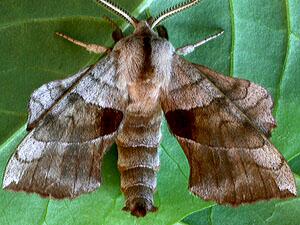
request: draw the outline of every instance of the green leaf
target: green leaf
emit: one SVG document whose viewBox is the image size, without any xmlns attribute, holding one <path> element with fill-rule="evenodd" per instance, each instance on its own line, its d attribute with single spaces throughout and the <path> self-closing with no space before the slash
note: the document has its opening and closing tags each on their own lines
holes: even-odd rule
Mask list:
<svg viewBox="0 0 300 225">
<path fill-rule="evenodd" d="M 242 206 L 243 207 L 234 208 L 222 206 L 215 206 L 201 211 L 193 214 L 187 218 L 183 220 L 186 224 L 193 225 L 220 225 L 218 224 L 227 225 L 247 225 L 252 224 L 267 225 L 284 224 L 291 225 L 295 225 L 299 224 L 300 218 L 300 198 L 290 200 L 286 201 L 276 201 L 260 202 L 255 204 Z"/>
<path fill-rule="evenodd" d="M 300 15 L 297 11 L 300 7 L 300 0 L 258 0 L 244 1 L 202 0 L 201 4 L 176 16 L 169 19 L 164 23 L 169 32 L 170 40 L 175 47 L 193 43 L 221 29 L 225 30 L 225 35 L 205 45 L 187 57 L 190 61 L 208 66 L 225 74 L 249 79 L 267 87 L 276 99 L 275 112 L 278 122 L 278 127 L 273 136 L 272 140 L 288 160 L 295 163 L 299 158 L 300 122 L 296 119 L 300 112 L 299 106 L 300 100 L 300 53 Z M 0 171 L 2 176 L 6 163 L 25 134 L 24 124 L 27 116 L 26 105 L 33 90 L 48 81 L 66 77 L 98 59 L 98 55 L 93 55 L 55 36 L 54 31 L 60 31 L 82 41 L 97 43 L 107 46 L 112 45 L 111 34 L 112 30 L 106 22 L 100 18 L 104 15 L 112 15 L 92 0 L 53 1 L 3 0 L 0 3 L 0 48 L 2 53 L 0 57 L 0 125 Z M 58 201 L 43 199 L 36 195 L 0 191 L 0 224 L 167 224 L 212 224 L 230 224 L 231 220 L 239 225 L 242 217 L 247 217 L 250 224 L 261 224 L 260 221 L 266 221 L 270 224 L 288 217 L 288 224 L 295 224 L 296 214 L 286 214 L 299 208 L 299 199 L 283 201 L 271 201 L 238 208 L 221 207 L 194 197 L 187 191 L 188 167 L 187 161 L 177 142 L 168 132 L 164 124 L 164 138 L 160 149 L 161 167 L 158 177 L 158 185 L 155 201 L 160 210 L 155 213 L 149 213 L 144 219 L 137 219 L 122 211 L 124 199 L 120 191 L 119 176 L 116 166 L 116 152 L 114 148 L 106 155 L 104 163 L 103 184 L 97 192 L 80 197 L 75 200 Z M 153 1 L 115 1 L 136 15 L 141 14 L 143 8 Z M 155 15 L 162 10 L 180 1 L 165 1 L 159 0 L 150 5 L 151 13 Z M 178 223 L 184 216 L 200 210 L 200 214 L 194 214 L 183 222 Z M 297 166 L 293 165 L 293 170 L 298 173 Z M 118 18 L 118 24 L 125 24 Z M 260 216 L 265 220 L 257 220 Z"/>
<path fill-rule="evenodd" d="M 68 1 L 57 0 L 45 2 L 46 1 L 37 1 L 33 2 L 29 0 L 22 1 L 18 0 L 13 1 L 3 0 L 0 3 L 0 29 L 1 37 L 0 48 L 2 53 L 0 57 L 1 94 L 0 99 L 0 144 L 2 143 L 21 127 L 26 120 L 27 114 L 27 102 L 32 91 L 40 86 L 44 83 L 57 79 L 66 77 L 76 72 L 80 69 L 95 62 L 98 56 L 90 54 L 86 51 L 62 39 L 55 35 L 55 31 L 60 31 L 80 40 L 88 42 L 100 43 L 109 47 L 113 43 L 111 37 L 112 30 L 107 22 L 101 18 L 105 15 L 112 15 L 105 9 L 92 0 Z M 136 10 L 135 14 L 139 14 L 143 8 L 147 6 L 147 1 L 136 0 L 126 4 L 123 3 L 127 1 L 119 1 L 121 5 L 132 11 Z"/>
<path fill-rule="evenodd" d="M 220 225 L 218 224 L 227 225 L 247 225 L 251 224 L 266 225 L 284 224 L 291 225 L 295 225 L 299 224 L 300 218 L 300 198 L 295 198 L 284 201 L 280 200 L 267 201 L 263 202 L 259 202 L 255 204 L 246 205 L 235 208 L 222 206 L 216 206 L 208 208 L 193 214 L 183 220 L 183 222 L 189 225 Z M 298 191 L 300 186 L 300 177 L 296 175 Z"/>
<path fill-rule="evenodd" d="M 272 140 L 275 145 L 283 154 L 289 162 L 294 173 L 300 174 L 300 123 L 298 118 L 300 114 L 300 18 L 299 10 L 300 6 L 300 0 L 265 0 L 237 1 L 229 0 L 228 2 L 220 1 L 203 1 L 202 7 L 205 3 L 214 7 L 223 6 L 223 11 L 226 11 L 231 21 L 231 44 L 230 51 L 223 59 L 224 67 L 219 69 L 215 66 L 213 61 L 207 62 L 205 58 L 205 54 L 213 54 L 208 50 L 201 53 L 192 55 L 195 62 L 204 64 L 226 74 L 242 78 L 248 79 L 264 86 L 272 93 L 275 101 L 275 106 L 274 113 L 276 117 L 278 126 L 273 133 Z M 183 220 L 186 223 L 191 225 L 214 224 L 239 224 L 299 224 L 300 219 L 299 215 L 300 200 L 298 198 L 284 201 L 278 201 L 274 200 L 269 202 L 243 206 L 235 208 L 220 206 L 215 206 L 200 211 Z M 213 10 L 204 7 L 204 10 L 214 14 Z M 299 177 L 297 177 L 298 188 L 299 190 Z M 211 22 L 209 15 L 206 19 Z M 217 62 L 222 60 L 216 57 Z M 224 16 L 224 21 L 228 18 Z M 229 35 L 227 31 L 225 28 L 225 32 Z M 227 44 L 230 41 L 225 40 Z M 218 45 L 214 43 L 208 43 L 211 44 Z"/>
<path fill-rule="evenodd" d="M 2 1 L 0 5 L 0 16 L 2 16 L 0 26 L 1 38 L 0 47 L 3 51 L 0 60 L 1 89 L 0 104 L 0 135 L 0 162 L 1 180 L 8 160 L 18 144 L 26 134 L 25 125 L 27 112 L 26 105 L 33 90 L 48 81 L 63 78 L 94 62 L 100 57 L 90 54 L 78 47 L 59 38 L 54 35 L 57 30 L 80 40 L 95 43 L 100 43 L 106 46 L 112 45 L 111 34 L 112 30 L 107 23 L 100 18 L 107 12 L 92 1 L 61 1 L 37 2 L 33 5 L 32 1 L 18 1 Z M 160 157 L 162 162 L 158 179 L 158 189 L 155 196 L 155 202 L 159 209 L 158 213 L 150 213 L 143 219 L 138 219 L 123 211 L 124 199 L 120 189 L 120 179 L 116 159 L 116 152 L 114 147 L 106 156 L 103 165 L 103 184 L 97 192 L 81 196 L 73 201 L 67 200 L 59 201 L 44 199 L 34 194 L 16 193 L 0 190 L 0 224 L 123 224 L 147 224 L 151 223 L 160 224 L 174 224 L 192 212 L 211 205 L 212 203 L 202 201 L 191 195 L 187 190 L 187 182 L 188 166 L 185 157 L 178 144 L 165 130 L 165 138 L 160 153 Z M 124 1 L 119 4 L 134 12 L 137 16 L 145 6 L 152 1 L 131 1 L 129 5 Z"/>
</svg>

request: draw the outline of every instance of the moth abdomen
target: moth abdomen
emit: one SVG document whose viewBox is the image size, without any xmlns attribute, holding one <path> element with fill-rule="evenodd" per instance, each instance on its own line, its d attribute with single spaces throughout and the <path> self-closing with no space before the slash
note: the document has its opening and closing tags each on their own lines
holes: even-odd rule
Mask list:
<svg viewBox="0 0 300 225">
<path fill-rule="evenodd" d="M 157 151 L 157 147 L 152 148 L 138 147 L 123 147 L 119 145 L 118 146 L 118 168 L 121 172 L 124 171 L 137 168 L 147 168 L 156 171 L 158 171 L 159 167 L 159 159 Z"/>
<path fill-rule="evenodd" d="M 121 189 L 125 196 L 126 201 L 126 205 L 124 209 L 131 211 L 134 215 L 138 216 L 142 216 L 146 215 L 147 211 L 152 211 L 156 209 L 153 205 L 153 194 L 156 189 L 156 174 L 159 168 L 159 158 L 157 150 L 157 147 L 149 147 L 151 148 L 143 147 L 122 147 L 119 142 L 118 147 L 118 166 L 121 176 Z"/>
<path fill-rule="evenodd" d="M 126 202 L 125 210 L 131 211 L 132 214 L 136 216 L 145 216 L 148 211 L 155 211 L 153 195 L 156 189 L 156 174 L 159 168 L 159 163 L 158 146 L 160 139 L 161 114 L 154 110 L 151 115 L 133 115 L 129 113 L 125 118 L 124 124 L 121 133 L 117 136 L 118 154 L 118 166 L 121 176 L 121 189 L 125 196 Z"/>
<path fill-rule="evenodd" d="M 126 200 L 126 206 L 122 209 L 127 211 L 131 211 L 131 214 L 136 216 L 138 217 L 142 217 L 146 215 L 148 211 L 153 212 L 154 212 L 158 209 L 153 205 L 153 190 L 150 188 L 146 186 L 142 185 L 134 185 L 136 186 L 132 186 L 129 188 L 124 190 L 123 192 L 125 196 Z"/>
</svg>

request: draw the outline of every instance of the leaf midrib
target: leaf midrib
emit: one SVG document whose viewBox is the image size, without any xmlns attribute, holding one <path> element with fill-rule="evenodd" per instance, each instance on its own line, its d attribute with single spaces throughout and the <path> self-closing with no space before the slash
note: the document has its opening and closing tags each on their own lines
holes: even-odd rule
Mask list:
<svg viewBox="0 0 300 225">
<path fill-rule="evenodd" d="M 6 29 L 8 29 L 15 26 L 19 26 L 30 23 L 44 23 L 57 21 L 62 20 L 68 20 L 77 19 L 97 21 L 105 21 L 101 16 L 97 17 L 93 16 L 88 16 L 78 15 L 76 16 L 67 16 L 51 17 L 47 17 L 41 18 L 43 17 L 37 18 L 33 18 L 15 22 L 11 23 L 8 23 L 0 25 L 0 32 Z"/>
<path fill-rule="evenodd" d="M 276 87 L 276 91 L 274 103 L 275 103 L 274 113 L 275 117 L 278 115 L 279 105 L 282 93 L 282 88 L 286 70 L 289 56 L 291 41 L 291 22 L 290 15 L 289 0 L 285 0 L 285 4 L 286 12 L 285 10 L 286 16 L 287 32 L 287 44 L 285 57 L 281 74 L 280 74 L 277 86 Z"/>
<path fill-rule="evenodd" d="M 230 61 L 230 72 L 229 74 L 232 78 L 234 75 L 234 60 L 235 44 L 235 20 L 233 8 L 233 0 L 229 0 L 230 11 L 231 25 L 231 44 Z"/>
</svg>

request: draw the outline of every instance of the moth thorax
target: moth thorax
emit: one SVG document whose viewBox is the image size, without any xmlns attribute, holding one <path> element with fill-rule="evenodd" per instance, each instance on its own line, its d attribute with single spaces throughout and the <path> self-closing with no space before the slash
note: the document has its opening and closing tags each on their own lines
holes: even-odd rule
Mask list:
<svg viewBox="0 0 300 225">
<path fill-rule="evenodd" d="M 141 112 L 146 113 L 151 112 L 156 109 L 159 105 L 159 101 L 158 101 L 160 90 L 160 84 L 151 82 L 143 81 L 145 82 L 138 82 L 132 83 L 128 85 L 129 103 L 127 110 L 131 112 Z"/>
<path fill-rule="evenodd" d="M 171 69 L 172 57 L 173 57 L 174 49 L 170 42 L 165 39 L 159 37 L 155 34 L 149 33 L 144 33 L 146 34 L 133 35 L 123 39 L 117 43 L 114 49 L 116 53 L 118 60 L 118 72 L 120 76 L 122 76 L 126 83 L 132 83 L 136 82 L 153 80 L 153 82 L 161 83 L 165 83 L 169 78 Z"/>
<path fill-rule="evenodd" d="M 153 82 L 159 83 L 160 87 L 164 88 L 167 87 L 171 77 L 172 70 L 173 56 L 175 51 L 174 48 L 170 42 L 164 39 L 160 38 L 157 38 L 152 40 L 152 65 L 153 63 L 155 69 L 154 72 L 155 76 L 154 74 Z"/>
</svg>

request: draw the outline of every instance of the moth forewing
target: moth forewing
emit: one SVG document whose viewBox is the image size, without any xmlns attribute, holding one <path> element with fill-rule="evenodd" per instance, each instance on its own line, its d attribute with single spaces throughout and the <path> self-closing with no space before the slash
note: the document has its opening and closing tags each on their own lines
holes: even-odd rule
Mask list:
<svg viewBox="0 0 300 225">
<path fill-rule="evenodd" d="M 104 153 L 114 141 L 124 115 L 120 109 L 125 107 L 127 102 L 126 95 L 114 85 L 107 86 L 117 75 L 114 68 L 114 60 L 108 55 L 84 76 L 77 74 L 70 78 L 64 80 L 52 82 L 36 90 L 30 101 L 30 118 L 37 118 L 43 115 L 43 119 L 37 122 L 35 126 L 31 125 L 33 129 L 18 147 L 7 166 L 3 183 L 5 188 L 17 191 L 35 192 L 41 195 L 56 198 L 73 198 L 83 193 L 93 191 L 100 185 L 100 166 Z M 81 77 L 80 82 L 77 77 Z"/>
<path fill-rule="evenodd" d="M 207 200 L 214 200 L 222 204 L 238 205 L 264 199 L 292 197 L 296 195 L 296 189 L 294 177 L 287 163 L 281 154 L 270 142 L 266 137 L 274 126 L 275 122 L 271 112 L 273 104 L 269 94 L 263 88 L 248 81 L 226 77 L 218 74 L 206 68 L 192 64 L 176 56 L 172 64 L 174 71 L 170 83 L 169 89 L 162 100 L 162 104 L 170 129 L 179 141 L 189 161 L 190 167 L 190 190 L 195 194 Z"/>
<path fill-rule="evenodd" d="M 94 191 L 101 184 L 100 175 L 103 156 L 114 141 L 118 147 L 118 166 L 121 176 L 121 189 L 125 196 L 125 209 L 137 216 L 143 216 L 158 209 L 154 205 L 153 195 L 156 189 L 156 177 L 159 167 L 158 148 L 161 138 L 162 109 L 165 114 L 170 129 L 181 145 L 190 165 L 190 190 L 195 194 L 207 200 L 214 200 L 219 203 L 236 205 L 263 199 L 292 197 L 297 194 L 293 175 L 285 160 L 267 138 L 276 124 L 271 112 L 273 105 L 271 97 L 265 89 L 249 81 L 226 77 L 202 66 L 190 63 L 178 56 L 175 49 L 167 39 L 166 29 L 154 30 L 155 26 L 168 17 L 196 4 L 198 0 L 188 1 L 166 11 L 154 19 L 139 21 L 110 1 L 100 0 L 98 1 L 127 20 L 136 29 L 132 35 L 124 37 L 120 29 L 116 28 L 117 42 L 113 49 L 91 44 L 86 44 L 60 33 L 63 38 L 96 53 L 104 53 L 108 55 L 92 67 L 64 80 L 51 82 L 36 90 L 31 98 L 30 103 L 28 126 L 31 131 L 18 147 L 7 166 L 2 187 L 13 190 L 31 192 L 54 198 L 74 198 L 83 193 Z M 221 32 L 203 41 L 177 49 L 178 53 L 187 54 L 207 41 L 219 36 Z"/>
</svg>

